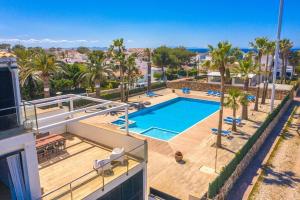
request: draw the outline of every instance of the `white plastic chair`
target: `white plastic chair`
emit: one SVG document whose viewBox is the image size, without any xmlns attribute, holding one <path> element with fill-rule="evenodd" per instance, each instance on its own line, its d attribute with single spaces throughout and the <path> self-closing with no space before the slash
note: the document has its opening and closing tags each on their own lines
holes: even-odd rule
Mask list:
<svg viewBox="0 0 300 200">
<path fill-rule="evenodd" d="M 123 164 L 124 164 L 125 158 L 125 152 L 124 148 L 114 148 L 110 156 L 110 160 L 113 161 L 118 161 L 122 163 Z"/>
<path fill-rule="evenodd" d="M 94 163 L 93 168 L 99 172 L 97 173 L 103 173 L 108 170 L 111 171 L 112 171 L 112 168 L 111 161 L 108 157 L 108 159 L 99 160 L 95 160 Z"/>
</svg>

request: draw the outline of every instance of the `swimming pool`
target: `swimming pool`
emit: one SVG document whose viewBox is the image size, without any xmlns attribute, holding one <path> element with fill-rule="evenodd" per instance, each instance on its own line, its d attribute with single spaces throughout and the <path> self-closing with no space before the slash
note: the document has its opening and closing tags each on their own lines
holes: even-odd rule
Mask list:
<svg viewBox="0 0 300 200">
<path fill-rule="evenodd" d="M 181 97 L 177 97 L 168 101 L 134 112 L 128 115 L 130 121 L 136 122 L 131 126 L 129 127 L 129 131 L 162 140 L 169 140 L 192 126 L 215 112 L 219 110 L 220 103 L 218 102 Z"/>
</svg>

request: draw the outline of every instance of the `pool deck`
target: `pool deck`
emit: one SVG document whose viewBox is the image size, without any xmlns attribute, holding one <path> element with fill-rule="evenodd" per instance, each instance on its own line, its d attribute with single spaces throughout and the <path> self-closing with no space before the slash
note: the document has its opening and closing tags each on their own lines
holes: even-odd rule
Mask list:
<svg viewBox="0 0 300 200">
<path fill-rule="evenodd" d="M 270 106 L 268 100 L 265 105 L 261 105 L 258 112 L 252 110 L 253 104 L 252 102 L 249 107 L 249 118 L 242 127 L 238 127 L 238 131 L 232 134 L 233 138 L 229 139 L 222 136 L 222 142 L 223 148 L 218 149 L 217 169 L 215 174 L 215 159 L 216 149 L 214 145 L 217 137 L 211 133 L 211 128 L 217 128 L 219 112 L 214 113 L 204 120 L 198 123 L 182 133 L 168 141 L 164 141 L 142 136 L 138 134 L 131 134 L 132 136 L 140 138 L 147 139 L 148 143 L 148 188 L 151 187 L 181 199 L 188 199 L 191 197 L 201 197 L 207 190 L 209 183 L 215 178 L 222 168 L 229 162 L 248 139 L 256 130 L 266 117 Z M 174 94 L 171 89 L 163 89 L 155 92 L 161 96 L 149 98 L 144 95 L 135 96 L 128 99 L 130 102 L 145 101 L 151 102 L 151 106 L 180 96 L 185 97 L 210 100 L 219 101 L 218 97 L 207 96 L 204 92 L 193 91 L 189 94 L 185 95 L 178 89 Z M 118 132 L 121 134 L 126 134 L 115 126 L 108 124 L 122 114 L 115 116 L 98 116 L 84 120 L 83 122 Z M 183 154 L 185 163 L 177 163 L 174 158 L 174 153 L 180 150 Z M 232 110 L 224 108 L 224 117 L 228 116 L 232 116 Z M 223 130 L 230 130 L 232 125 L 223 124 Z M 238 117 L 241 111 L 238 109 Z M 131 110 L 128 112 L 133 112 L 136 110 Z M 277 100 L 275 103 L 278 104 Z"/>
</svg>

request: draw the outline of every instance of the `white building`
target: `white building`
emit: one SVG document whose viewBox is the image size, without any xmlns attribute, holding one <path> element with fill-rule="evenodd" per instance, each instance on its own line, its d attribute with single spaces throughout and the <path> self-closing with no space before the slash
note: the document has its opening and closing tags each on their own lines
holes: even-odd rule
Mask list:
<svg viewBox="0 0 300 200">
<path fill-rule="evenodd" d="M 15 58 L 11 55 L 0 58 L 0 89 L 7 92 L 0 94 L 0 121 L 0 199 L 98 199 L 102 200 L 111 199 L 146 199 L 147 149 L 147 142 L 127 135 L 128 131 L 128 104 L 114 102 L 77 95 L 65 95 L 21 103 Z M 113 131 L 96 125 L 100 123 L 106 124 L 102 115 L 117 111 L 124 112 L 123 131 Z"/>
<path fill-rule="evenodd" d="M 207 75 L 208 79 L 208 83 L 216 84 L 220 84 L 221 80 L 220 72 L 215 71 L 213 72 L 209 72 Z M 231 84 L 234 85 L 240 86 L 244 84 L 244 81 L 239 77 L 241 77 L 240 74 L 231 74 Z M 255 86 L 257 82 L 257 76 L 254 74 L 250 74 L 249 77 L 249 85 L 251 86 Z"/>
</svg>

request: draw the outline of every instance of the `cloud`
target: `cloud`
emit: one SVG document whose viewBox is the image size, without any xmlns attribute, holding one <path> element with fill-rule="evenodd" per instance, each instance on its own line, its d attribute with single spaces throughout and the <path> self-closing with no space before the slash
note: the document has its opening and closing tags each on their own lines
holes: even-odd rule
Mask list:
<svg viewBox="0 0 300 200">
<path fill-rule="evenodd" d="M 28 39 L 10 38 L 0 38 L 0 42 L 12 43 L 16 43 L 33 44 L 68 44 L 85 43 L 98 43 L 101 41 L 97 40 L 87 40 L 83 39 L 73 40 L 60 39 L 58 40 L 46 38 L 42 39 L 33 39 L 35 38 Z"/>
<path fill-rule="evenodd" d="M 134 41 L 135 40 L 130 40 L 130 39 L 125 42 L 129 43 L 133 43 Z"/>
</svg>

